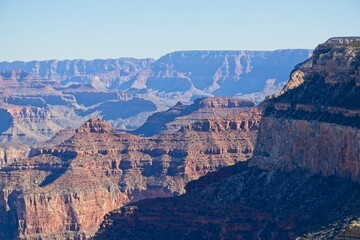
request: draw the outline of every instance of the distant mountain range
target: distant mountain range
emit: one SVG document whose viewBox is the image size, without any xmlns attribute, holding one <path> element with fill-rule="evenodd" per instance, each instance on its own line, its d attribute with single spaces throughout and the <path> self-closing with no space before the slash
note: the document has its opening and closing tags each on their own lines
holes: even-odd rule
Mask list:
<svg viewBox="0 0 360 240">
<path fill-rule="evenodd" d="M 288 79 L 290 70 L 298 63 L 304 61 L 311 55 L 312 50 L 293 50 L 261 51 L 182 51 L 170 53 L 157 60 L 126 58 L 87 61 L 83 60 L 56 60 L 21 62 L 0 62 L 0 120 L 1 128 L 0 142 L 4 143 L 13 142 L 25 142 L 44 141 L 55 135 L 58 131 L 67 127 L 77 128 L 85 121 L 92 117 L 101 117 L 111 123 L 118 129 L 132 130 L 143 124 L 148 116 L 155 112 L 165 110 L 179 102 L 191 102 L 196 98 L 208 96 L 225 96 L 251 99 L 258 103 L 267 95 L 279 91 Z"/>
</svg>

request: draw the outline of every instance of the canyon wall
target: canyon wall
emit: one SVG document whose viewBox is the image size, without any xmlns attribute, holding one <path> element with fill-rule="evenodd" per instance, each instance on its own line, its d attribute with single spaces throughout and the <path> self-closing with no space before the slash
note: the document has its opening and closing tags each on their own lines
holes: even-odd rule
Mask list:
<svg viewBox="0 0 360 240">
<path fill-rule="evenodd" d="M 132 131 L 143 125 L 147 118 L 156 112 L 167 110 L 178 102 L 189 104 L 197 98 L 215 96 L 239 97 L 253 100 L 257 103 L 263 100 L 266 95 L 276 92 L 282 88 L 288 77 L 288 73 L 297 63 L 305 60 L 311 54 L 311 50 L 290 50 L 271 51 L 182 51 L 170 53 L 157 60 L 127 58 L 98 60 L 66 60 L 62 61 L 54 60 L 23 62 L 0 62 L 0 143 L 8 144 L 21 143 L 31 144 L 48 140 L 60 130 L 70 127 L 75 129 L 88 119 L 94 117 L 99 117 L 111 123 L 116 129 Z"/>
<path fill-rule="evenodd" d="M 0 211 L 5 217 L 0 221 L 1 237 L 6 238 L 35 239 L 50 239 L 55 238 L 84 239 L 94 235 L 105 214 L 126 204 L 146 198 L 154 198 L 176 196 L 184 193 L 186 183 L 205 174 L 246 159 L 252 155 L 261 115 L 259 109 L 250 107 L 255 105 L 246 100 L 224 98 L 220 99 L 213 98 L 199 101 L 193 111 L 181 116 L 182 120 L 175 124 L 177 128 L 152 137 L 143 137 L 115 131 L 112 125 L 97 118 L 91 119 L 76 130 L 75 135 L 63 143 L 50 147 L 40 147 L 32 151 L 32 157 L 9 164 L 0 170 L 0 182 L 1 190 Z M 220 111 L 227 114 L 221 117 L 216 114 Z"/>
<path fill-rule="evenodd" d="M 336 44 L 331 40 L 317 47 L 312 58 L 296 68 L 291 75 L 291 79 L 283 91 L 275 97 L 264 103 L 266 107 L 257 144 L 257 149 L 252 163 L 265 169 L 284 168 L 290 170 L 294 168 L 304 168 L 310 171 L 319 172 L 327 176 L 334 175 L 348 177 L 355 181 L 359 182 L 360 178 L 359 166 L 360 146 L 360 105 L 357 100 L 360 96 L 360 62 L 358 41 L 346 44 Z"/>
<path fill-rule="evenodd" d="M 360 37 L 352 38 L 333 38 L 318 46 L 310 59 L 296 66 L 290 77 L 291 79 L 280 93 L 270 97 L 261 105 L 264 109 L 253 158 L 246 162 L 242 162 L 208 174 L 196 181 L 190 182 L 186 187 L 186 193 L 182 196 L 171 198 L 145 200 L 130 204 L 107 215 L 94 239 L 266 239 L 359 239 L 360 206 L 359 167 L 359 116 L 360 106 L 357 100 L 360 96 Z"/>
</svg>

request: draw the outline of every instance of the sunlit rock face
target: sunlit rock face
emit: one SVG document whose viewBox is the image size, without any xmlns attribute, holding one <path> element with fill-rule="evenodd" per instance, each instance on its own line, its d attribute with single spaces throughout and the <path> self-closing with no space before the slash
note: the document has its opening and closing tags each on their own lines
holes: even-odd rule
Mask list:
<svg viewBox="0 0 360 240">
<path fill-rule="evenodd" d="M 360 151 L 358 143 L 360 139 L 360 105 L 357 100 L 360 96 L 360 52 L 359 41 L 355 38 L 344 39 L 334 38 L 320 45 L 315 49 L 313 57 L 302 64 L 298 65 L 292 73 L 291 78 L 282 92 L 265 103 L 266 108 L 261 126 L 255 158 L 253 162 L 262 168 L 267 169 L 285 168 L 289 170 L 293 168 L 305 168 L 314 172 L 320 172 L 326 176 L 333 175 L 348 177 L 355 181 L 360 182 L 358 165 Z"/>
<path fill-rule="evenodd" d="M 170 121 L 164 120 L 171 128 L 159 132 L 151 137 L 143 137 L 121 132 L 115 131 L 112 125 L 98 118 L 92 118 L 85 122 L 75 131 L 68 130 L 57 136 L 51 143 L 55 143 L 66 136 L 73 135 L 70 139 L 56 146 L 46 146 L 31 150 L 32 157 L 10 163 L 0 169 L 0 212 L 4 217 L 0 219 L 0 238 L 10 239 L 14 238 L 31 239 L 84 239 L 94 235 L 106 214 L 128 203 L 147 198 L 152 198 L 176 196 L 184 193 L 186 183 L 225 166 L 232 165 L 240 161 L 244 161 L 252 156 L 261 116 L 260 111 L 252 101 L 233 98 L 212 98 L 199 100 L 188 107 L 187 111 Z M 178 104 L 168 111 L 176 111 Z"/>
</svg>

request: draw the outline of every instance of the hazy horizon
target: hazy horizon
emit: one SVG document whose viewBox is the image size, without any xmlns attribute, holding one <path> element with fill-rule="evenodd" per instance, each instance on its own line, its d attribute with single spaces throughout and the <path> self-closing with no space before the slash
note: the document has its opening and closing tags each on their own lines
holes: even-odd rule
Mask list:
<svg viewBox="0 0 360 240">
<path fill-rule="evenodd" d="M 360 36 L 360 30 L 353 27 L 356 22 L 360 22 L 360 1 L 354 0 L 339 1 L 335 0 L 320 0 L 316 1 L 304 0 L 299 4 L 283 0 L 268 1 L 260 0 L 250 2 L 238 0 L 203 0 L 193 1 L 187 0 L 177 1 L 155 0 L 148 2 L 121 0 L 96 1 L 96 0 L 59 1 L 33 0 L 35 1 L 18 0 L 10 1 L 0 0 L 0 27 L 3 33 L 0 39 L 0 61 L 14 62 L 14 61 L 83 59 L 87 60 L 98 59 L 113 59 L 125 57 L 138 58 L 158 58 L 170 52 L 183 51 L 241 50 L 260 51 L 269 51 L 285 49 L 313 49 L 319 44 L 332 37 L 347 36 Z"/>
<path fill-rule="evenodd" d="M 312 51 L 313 49 L 298 48 L 294 48 L 292 49 L 284 49 L 264 50 L 255 50 L 241 49 L 219 50 L 215 49 L 207 50 L 195 50 L 197 49 L 191 50 L 179 50 L 173 51 L 166 53 L 158 58 L 148 57 L 139 58 L 130 56 L 122 56 L 111 58 L 112 57 L 106 58 L 88 58 L 90 59 L 82 58 L 75 58 L 69 59 L 71 58 L 59 59 L 52 58 L 46 59 L 42 59 L 22 60 L 13 60 L 15 61 L 0 60 L 0 62 L 8 62 L 10 63 L 17 62 L 42 61 L 50 61 L 54 60 L 59 61 L 65 61 L 70 60 L 68 61 L 79 60 L 89 61 L 96 60 L 101 60 L 122 59 L 139 59 L 137 60 L 150 59 L 157 60 L 167 55 L 168 54 L 179 52 L 235 52 L 239 51 L 252 52 L 271 52 L 278 51 L 299 50 L 308 50 Z"/>
</svg>

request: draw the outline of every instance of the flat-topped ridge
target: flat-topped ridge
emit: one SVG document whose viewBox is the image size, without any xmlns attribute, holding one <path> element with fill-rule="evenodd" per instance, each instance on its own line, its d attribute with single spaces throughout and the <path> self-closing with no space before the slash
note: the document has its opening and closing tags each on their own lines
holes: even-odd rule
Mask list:
<svg viewBox="0 0 360 240">
<path fill-rule="evenodd" d="M 255 107 L 255 103 L 252 101 L 247 99 L 224 97 L 210 97 L 208 98 L 203 98 L 197 99 L 194 101 L 194 105 L 198 106 L 200 108 L 248 108 Z"/>
</svg>

